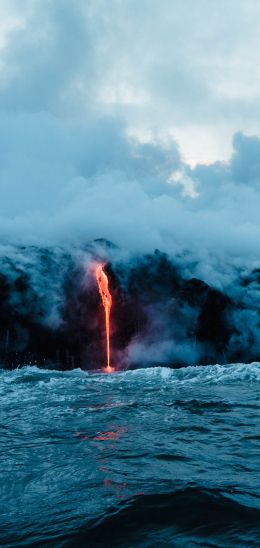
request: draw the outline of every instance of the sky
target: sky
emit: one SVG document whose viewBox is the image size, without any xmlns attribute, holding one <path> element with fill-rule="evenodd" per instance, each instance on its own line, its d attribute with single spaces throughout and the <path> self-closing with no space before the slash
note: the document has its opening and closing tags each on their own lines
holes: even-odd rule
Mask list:
<svg viewBox="0 0 260 548">
<path fill-rule="evenodd" d="M 25 110 L 33 111 L 46 110 L 64 117 L 86 116 L 90 108 L 100 115 L 119 115 L 126 123 L 128 133 L 146 141 L 177 139 L 185 161 L 192 163 L 206 163 L 229 158 L 232 148 L 232 134 L 238 131 L 260 135 L 260 76 L 258 68 L 260 6 L 258 0 L 195 0 L 109 0 L 70 1 L 66 0 L 23 0 L 0 0 L 1 98 L 4 106 L 17 112 Z"/>
<path fill-rule="evenodd" d="M 0 0 L 0 232 L 3 241 L 45 243 L 106 237 L 137 252 L 149 251 L 157 247 L 176 253 L 187 249 L 197 254 L 205 271 L 212 269 L 216 257 L 239 264 L 243 261 L 252 267 L 257 264 L 260 249 L 259 190 L 260 168 L 260 73 L 258 58 L 260 49 L 260 4 L 258 0 L 108 0 Z"/>
</svg>

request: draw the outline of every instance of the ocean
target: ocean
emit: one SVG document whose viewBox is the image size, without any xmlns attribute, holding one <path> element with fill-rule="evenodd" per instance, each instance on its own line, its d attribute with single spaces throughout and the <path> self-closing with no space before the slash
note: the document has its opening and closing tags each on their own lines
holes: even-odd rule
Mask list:
<svg viewBox="0 0 260 548">
<path fill-rule="evenodd" d="M 66 372 L 39 369 L 33 365 L 12 371 L 0 370 L 0 444 L 1 448 L 0 479 L 0 545 L 6 547 L 50 546 L 123 547 L 166 547 L 170 546 L 199 547 L 260 546 L 260 363 L 188 367 L 179 369 L 160 367 L 108 374 L 85 372 L 78 369 Z"/>
</svg>

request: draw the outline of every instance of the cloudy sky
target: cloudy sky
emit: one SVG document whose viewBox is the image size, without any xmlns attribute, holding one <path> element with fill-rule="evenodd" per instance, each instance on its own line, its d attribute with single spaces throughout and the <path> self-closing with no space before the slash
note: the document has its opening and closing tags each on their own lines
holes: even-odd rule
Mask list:
<svg viewBox="0 0 260 548">
<path fill-rule="evenodd" d="M 49 111 L 63 117 L 87 116 L 90 108 L 100 115 L 119 115 L 126 124 L 128 133 L 146 141 L 156 139 L 167 140 L 173 138 L 178 140 L 184 159 L 192 163 L 200 162 L 205 163 L 229 158 L 233 133 L 239 131 L 260 135 L 260 79 L 258 54 L 260 47 L 260 5 L 258 0 L 170 0 L 91 0 L 54 0 L 0 0 L 1 90 L 2 108 L 16 111 Z"/>
<path fill-rule="evenodd" d="M 159 247 L 200 249 L 200 253 L 210 253 L 217 248 L 237 257 L 248 255 L 255 261 L 259 255 L 260 229 L 259 211 L 260 145 L 260 79 L 259 61 L 260 41 L 260 4 L 258 0 L 54 0 L 0 0 L 0 228 L 3 239 L 33 239 L 110 237 L 120 245 L 126 244 L 138 250 Z"/>
</svg>

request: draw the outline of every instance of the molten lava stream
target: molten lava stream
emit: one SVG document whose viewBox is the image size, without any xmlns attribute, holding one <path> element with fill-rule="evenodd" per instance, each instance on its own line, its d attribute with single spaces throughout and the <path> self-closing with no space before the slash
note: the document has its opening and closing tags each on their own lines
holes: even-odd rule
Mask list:
<svg viewBox="0 0 260 548">
<path fill-rule="evenodd" d="M 111 373 L 114 369 L 110 365 L 110 311 L 112 304 L 112 297 L 109 291 L 108 284 L 108 279 L 103 269 L 103 265 L 97 265 L 96 270 L 96 278 L 100 295 L 102 300 L 103 308 L 104 306 L 105 318 L 106 341 L 107 365 L 105 369 L 106 373 Z"/>
</svg>

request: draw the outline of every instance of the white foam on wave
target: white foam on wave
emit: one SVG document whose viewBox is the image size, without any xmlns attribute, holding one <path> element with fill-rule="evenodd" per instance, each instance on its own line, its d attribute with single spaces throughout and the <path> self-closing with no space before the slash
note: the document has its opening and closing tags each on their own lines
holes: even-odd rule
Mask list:
<svg viewBox="0 0 260 548">
<path fill-rule="evenodd" d="M 0 370 L 0 376 L 5 382 L 10 383 L 21 380 L 31 379 L 37 381 L 46 378 L 66 381 L 67 379 L 95 381 L 99 380 L 105 383 L 109 383 L 134 380 L 134 379 L 146 382 L 175 382 L 183 384 L 187 383 L 192 384 L 200 383 L 207 384 L 227 384 L 239 382 L 260 382 L 260 362 L 253 362 L 249 364 L 238 363 L 222 365 L 218 364 L 205 366 L 191 366 L 178 369 L 174 369 L 163 366 L 159 366 L 152 368 L 143 368 L 112 373 L 108 375 L 100 372 L 92 372 L 84 371 L 78 368 L 71 371 L 63 371 L 43 369 L 33 366 L 25 366 L 12 371 Z"/>
<path fill-rule="evenodd" d="M 204 366 L 191 366 L 178 369 L 174 369 L 166 367 L 158 367 L 146 369 L 139 369 L 132 371 L 128 371 L 123 374 L 130 376 L 144 377 L 148 380 L 171 382 L 186 383 L 220 384 L 242 382 L 260 382 L 260 362 L 253 362 L 249 364 L 239 363 L 220 365 L 220 364 Z"/>
</svg>

